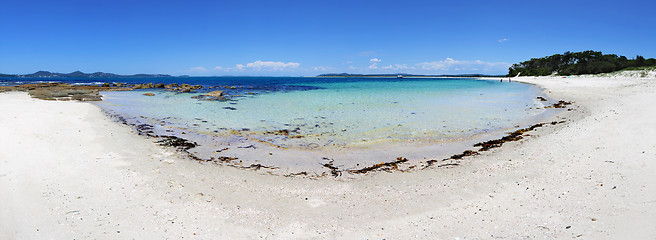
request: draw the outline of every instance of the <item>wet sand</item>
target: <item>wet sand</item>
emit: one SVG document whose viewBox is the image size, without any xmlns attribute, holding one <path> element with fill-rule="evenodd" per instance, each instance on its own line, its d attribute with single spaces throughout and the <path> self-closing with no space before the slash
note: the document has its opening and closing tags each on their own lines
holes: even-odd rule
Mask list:
<svg viewBox="0 0 656 240">
<path fill-rule="evenodd" d="M 569 78 L 545 78 L 513 78 L 513 80 L 537 84 L 546 89 L 551 98 L 573 100 L 578 112 L 566 117 L 565 123 L 550 127 L 540 128 L 523 139 L 458 161 L 458 166 L 434 167 L 419 171 L 364 174 L 352 179 L 327 177 L 317 178 L 277 176 L 189 160 L 181 152 L 159 146 L 150 139 L 137 135 L 129 127 L 112 122 L 94 105 L 77 102 L 54 102 L 32 99 L 25 93 L 0 93 L 0 147 L 0 239 L 65 238 L 87 239 L 110 238 L 180 239 L 259 238 L 277 239 L 302 238 L 396 239 L 401 238 L 433 239 L 440 238 L 525 238 L 648 239 L 656 236 L 656 142 L 656 83 L 656 79 L 579 77 Z"/>
</svg>

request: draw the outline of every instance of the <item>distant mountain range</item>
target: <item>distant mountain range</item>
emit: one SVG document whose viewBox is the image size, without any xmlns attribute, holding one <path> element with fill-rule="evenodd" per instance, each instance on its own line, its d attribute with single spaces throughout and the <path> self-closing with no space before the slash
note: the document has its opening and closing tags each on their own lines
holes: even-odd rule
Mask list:
<svg viewBox="0 0 656 240">
<path fill-rule="evenodd" d="M 46 71 L 37 71 L 36 73 L 20 75 L 16 74 L 0 74 L 0 77 L 14 77 L 37 78 L 143 78 L 166 77 L 172 77 L 171 75 L 161 74 L 142 74 L 126 75 L 122 75 L 110 73 L 99 72 L 91 73 L 85 73 L 78 71 L 73 72 L 69 73 L 57 73 Z"/>
<path fill-rule="evenodd" d="M 326 74 L 321 74 L 317 77 L 400 77 L 398 76 L 405 77 L 502 77 L 505 75 L 496 75 L 474 74 L 465 74 L 445 75 L 447 74 L 439 75 L 433 75 L 411 74 L 402 73 L 390 74 L 361 74 L 339 73 L 330 73 Z"/>
<path fill-rule="evenodd" d="M 164 74 L 145 74 L 123 75 L 102 72 L 88 73 L 84 73 L 80 71 L 77 71 L 69 73 L 58 73 L 46 71 L 38 71 L 31 74 L 4 74 L 0 73 L 0 77 L 36 78 L 147 78 L 170 77 L 190 77 L 186 75 L 175 76 Z M 388 74 L 361 74 L 339 73 L 329 73 L 327 74 L 321 74 L 316 77 L 398 77 L 399 75 L 403 77 L 500 77 L 504 75 L 466 74 L 448 75 L 431 75 L 409 74 L 404 73 Z"/>
</svg>

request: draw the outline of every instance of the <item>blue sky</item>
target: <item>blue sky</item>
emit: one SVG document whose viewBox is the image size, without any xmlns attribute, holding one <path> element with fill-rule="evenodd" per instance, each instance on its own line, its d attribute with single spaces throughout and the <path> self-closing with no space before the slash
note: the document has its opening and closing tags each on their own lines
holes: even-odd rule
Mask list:
<svg viewBox="0 0 656 240">
<path fill-rule="evenodd" d="M 94 72 L 99 71 L 123 74 L 148 73 L 201 76 L 241 75 L 260 76 L 306 76 L 324 73 L 387 73 L 450 74 L 468 73 L 505 74 L 512 63 L 568 51 L 594 50 L 634 57 L 639 54 L 646 57 L 656 57 L 656 2 L 647 0 L 603 1 L 533 1 L 529 0 L 515 1 L 334 1 L 125 1 L 121 0 L 103 1 L 57 1 L 3 0 L 0 9 L 0 73 L 29 73 L 41 70 L 60 72 Z"/>
</svg>

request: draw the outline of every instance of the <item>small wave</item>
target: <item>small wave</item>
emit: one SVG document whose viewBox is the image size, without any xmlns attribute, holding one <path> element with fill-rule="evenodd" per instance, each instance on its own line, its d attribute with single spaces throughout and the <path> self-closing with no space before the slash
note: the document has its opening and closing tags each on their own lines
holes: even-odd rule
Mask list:
<svg viewBox="0 0 656 240">
<path fill-rule="evenodd" d="M 71 83 L 71 85 L 101 85 L 107 82 L 74 82 L 76 83 Z"/>
</svg>

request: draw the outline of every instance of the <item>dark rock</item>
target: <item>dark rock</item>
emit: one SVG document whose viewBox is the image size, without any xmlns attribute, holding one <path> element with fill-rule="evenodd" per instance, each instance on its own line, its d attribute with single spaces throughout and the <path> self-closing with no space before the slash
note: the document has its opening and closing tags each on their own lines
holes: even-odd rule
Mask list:
<svg viewBox="0 0 656 240">
<path fill-rule="evenodd" d="M 160 136 L 164 139 L 156 142 L 163 146 L 167 146 L 176 147 L 183 150 L 187 150 L 193 148 L 197 146 L 197 143 L 193 142 L 174 136 Z"/>
<path fill-rule="evenodd" d="M 175 85 L 169 84 L 171 85 L 166 85 L 167 90 L 181 93 L 191 92 L 195 90 L 203 88 L 199 85 L 194 85 L 194 86 L 187 84 L 182 84 L 178 86 L 177 85 L 176 83 Z"/>
<path fill-rule="evenodd" d="M 132 87 L 134 89 L 144 89 L 153 88 L 153 84 L 151 83 L 147 83 L 149 84 L 137 84 Z"/>
</svg>

